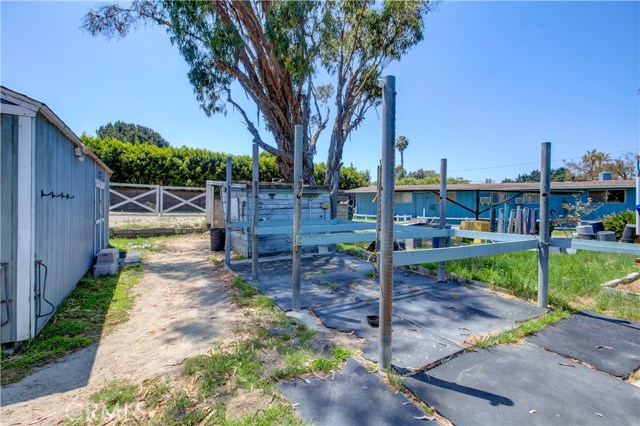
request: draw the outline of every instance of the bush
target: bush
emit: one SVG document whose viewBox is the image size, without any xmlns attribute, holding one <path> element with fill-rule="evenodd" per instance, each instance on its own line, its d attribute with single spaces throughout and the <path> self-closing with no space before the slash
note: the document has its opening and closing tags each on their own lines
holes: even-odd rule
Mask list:
<svg viewBox="0 0 640 426">
<path fill-rule="evenodd" d="M 625 228 L 626 224 L 635 224 L 636 220 L 636 214 L 630 210 L 626 210 L 617 214 L 610 214 L 604 217 L 603 222 L 605 230 L 610 231 L 614 231 L 618 240 L 620 239 Z"/>
</svg>

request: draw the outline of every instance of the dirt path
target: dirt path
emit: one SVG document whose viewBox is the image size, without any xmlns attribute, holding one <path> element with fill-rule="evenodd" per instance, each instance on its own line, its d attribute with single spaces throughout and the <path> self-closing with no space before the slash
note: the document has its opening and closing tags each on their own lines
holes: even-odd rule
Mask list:
<svg viewBox="0 0 640 426">
<path fill-rule="evenodd" d="M 1 425 L 34 425 L 55 424 L 70 414 L 81 412 L 91 394 L 112 381 L 138 381 L 166 374 L 177 374 L 184 359 L 207 351 L 213 339 L 222 339 L 240 317 L 229 304 L 230 297 L 226 289 L 212 275 L 213 265 L 205 258 L 209 254 L 208 239 L 198 236 L 173 240 L 159 253 L 151 254 L 145 262 L 144 277 L 135 289 L 139 296 L 131 313 L 130 320 L 92 346 L 72 354 L 40 369 L 20 382 L 2 388 Z"/>
</svg>

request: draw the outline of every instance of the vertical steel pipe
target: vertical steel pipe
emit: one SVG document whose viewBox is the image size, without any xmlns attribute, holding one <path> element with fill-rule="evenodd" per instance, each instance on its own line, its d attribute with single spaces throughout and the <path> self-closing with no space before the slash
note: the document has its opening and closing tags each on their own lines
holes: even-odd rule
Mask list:
<svg viewBox="0 0 640 426">
<path fill-rule="evenodd" d="M 374 249 L 375 255 L 374 259 L 375 261 L 375 269 L 378 275 L 378 280 L 379 282 L 380 270 L 380 243 L 381 229 L 380 224 L 381 210 L 381 206 L 382 166 L 382 162 L 379 163 L 377 170 L 377 192 L 375 200 L 376 202 L 376 237 Z"/>
<path fill-rule="evenodd" d="M 331 200 L 331 206 L 330 219 L 337 219 L 338 194 L 339 190 L 339 177 L 340 171 L 338 170 L 334 172 L 333 181 L 333 186 Z"/>
<path fill-rule="evenodd" d="M 300 310 L 301 263 L 301 247 L 299 244 L 299 239 L 301 227 L 302 201 L 302 183 L 303 155 L 303 129 L 302 125 L 295 125 L 295 132 L 294 155 L 294 167 L 293 200 L 294 204 L 293 215 L 292 248 L 292 310 L 296 311 Z"/>
<path fill-rule="evenodd" d="M 393 233 L 394 219 L 394 189 L 395 149 L 394 145 L 395 137 L 395 76 L 385 76 L 383 82 L 382 111 L 382 157 L 381 216 L 376 219 L 380 221 L 381 236 L 380 253 L 380 288 L 379 319 L 379 347 L 378 356 L 381 368 L 386 369 L 391 367 L 392 349 L 392 308 L 393 286 L 393 243 L 394 237 Z"/>
<path fill-rule="evenodd" d="M 446 213 L 447 191 L 447 159 L 441 159 L 440 166 L 440 177 L 441 181 L 439 211 L 439 226 L 442 230 L 446 228 Z M 437 281 L 446 281 L 446 262 L 439 262 L 438 267 L 438 277 Z M 446 246 L 446 238 L 440 237 L 438 240 L 438 247 L 441 248 Z"/>
<path fill-rule="evenodd" d="M 538 263 L 538 306 L 544 308 L 548 305 L 548 284 L 549 277 L 548 273 L 549 261 L 550 227 L 549 221 L 550 215 L 550 177 L 551 145 L 550 141 L 541 144 L 541 169 L 540 192 L 540 223 L 539 240 Z"/>
<path fill-rule="evenodd" d="M 232 158 L 227 156 L 226 167 L 226 183 L 225 187 L 226 191 L 226 204 L 225 227 L 225 264 L 230 267 L 231 255 L 231 229 L 230 225 L 231 219 L 231 191 L 232 169 Z"/>
<path fill-rule="evenodd" d="M 259 208 L 259 146 L 254 143 L 253 148 L 252 180 L 253 209 L 252 212 L 252 280 L 258 280 L 258 263 L 259 251 L 258 249 L 259 241 L 257 233 Z"/>
</svg>

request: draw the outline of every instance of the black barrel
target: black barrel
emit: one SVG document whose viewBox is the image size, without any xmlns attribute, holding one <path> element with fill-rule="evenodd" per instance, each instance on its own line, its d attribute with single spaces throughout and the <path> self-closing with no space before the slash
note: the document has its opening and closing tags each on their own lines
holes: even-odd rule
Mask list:
<svg viewBox="0 0 640 426">
<path fill-rule="evenodd" d="M 621 242 L 626 243 L 631 243 L 635 242 L 636 236 L 636 225 L 632 224 L 627 224 L 624 229 L 621 240 Z"/>
<path fill-rule="evenodd" d="M 210 237 L 211 251 L 220 251 L 224 250 L 225 238 L 225 228 L 209 228 Z"/>
<path fill-rule="evenodd" d="M 587 222 L 592 226 L 594 234 L 598 234 L 598 232 L 605 231 L 604 225 L 602 221 L 591 221 Z"/>
</svg>

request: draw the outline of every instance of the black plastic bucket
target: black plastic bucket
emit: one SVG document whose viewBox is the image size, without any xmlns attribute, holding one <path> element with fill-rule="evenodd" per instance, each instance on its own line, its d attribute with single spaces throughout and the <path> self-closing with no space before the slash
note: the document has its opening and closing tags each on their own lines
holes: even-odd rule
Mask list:
<svg viewBox="0 0 640 426">
<path fill-rule="evenodd" d="M 631 243 L 635 242 L 636 236 L 636 225 L 632 224 L 627 224 L 624 229 L 621 240 L 621 242 L 626 243 Z"/>
<path fill-rule="evenodd" d="M 210 237 L 211 251 L 220 251 L 224 250 L 225 240 L 225 228 L 209 228 Z"/>
</svg>

